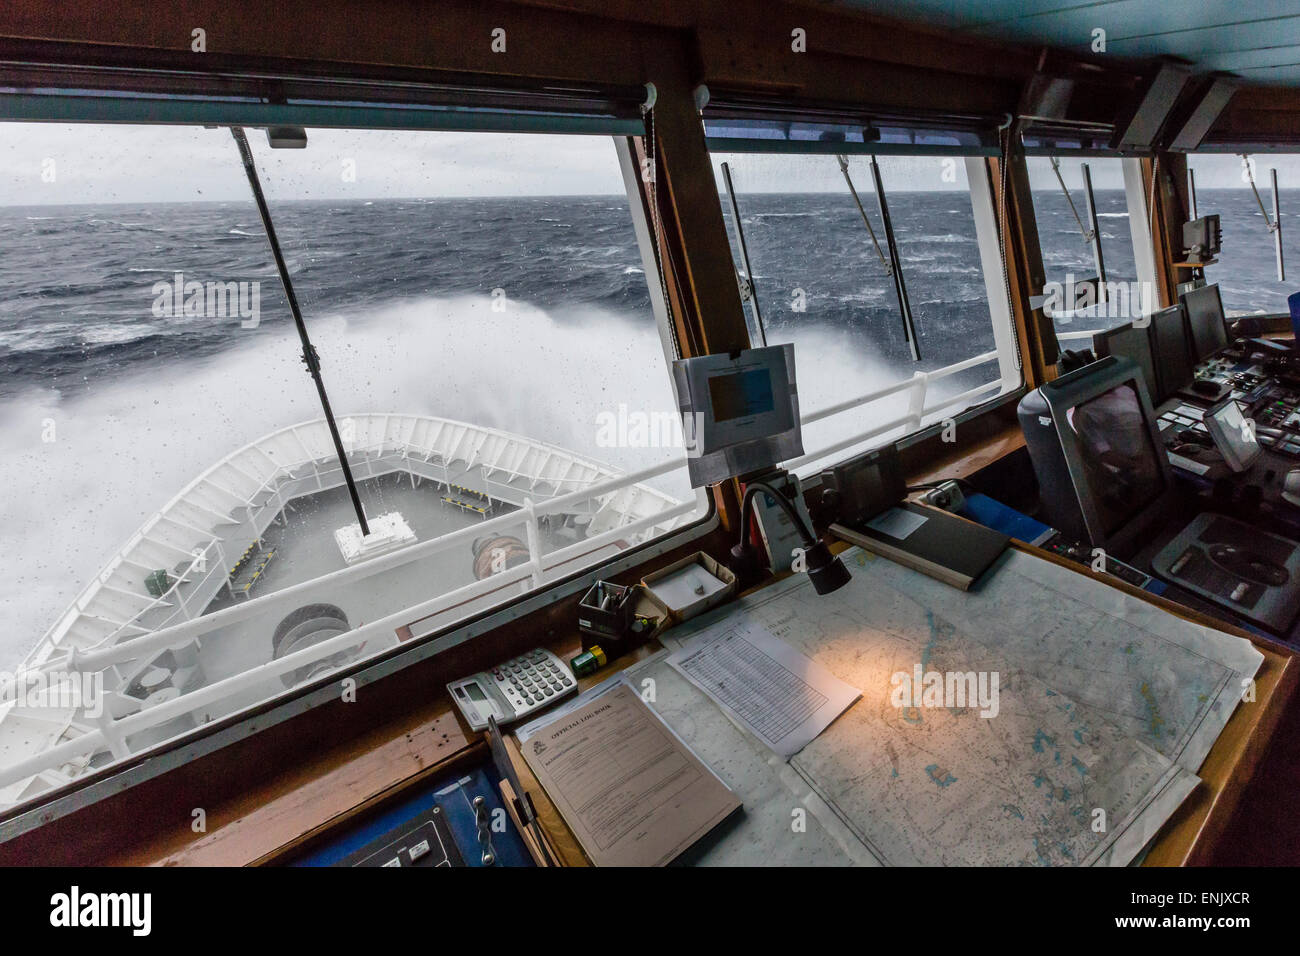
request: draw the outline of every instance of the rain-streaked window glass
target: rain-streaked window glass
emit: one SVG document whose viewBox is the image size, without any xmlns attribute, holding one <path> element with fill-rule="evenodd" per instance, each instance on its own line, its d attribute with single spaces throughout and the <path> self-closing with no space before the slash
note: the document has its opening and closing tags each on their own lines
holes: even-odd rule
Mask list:
<svg viewBox="0 0 1300 956">
<path fill-rule="evenodd" d="M 1225 311 L 1228 315 L 1287 313 L 1287 297 L 1300 289 L 1300 235 L 1296 234 L 1295 216 L 1300 210 L 1300 160 L 1294 155 L 1258 154 L 1250 157 L 1251 168 L 1248 175 L 1240 155 L 1198 154 L 1188 155 L 1188 165 L 1194 177 L 1198 216 L 1219 215 L 1223 244 L 1215 263 L 1204 268 L 1207 281 L 1218 284 Z M 1285 281 L 1278 279 L 1275 235 L 1268 226 L 1274 221 L 1272 172 L 1277 170 Z M 1251 188 L 1252 178 L 1259 194 Z"/>
<path fill-rule="evenodd" d="M 990 306 L 990 289 L 1006 303 L 1000 269 L 986 276 L 965 159 L 949 157 L 880 156 L 878 163 L 919 354 L 915 358 L 894 280 L 893 263 L 869 157 L 846 156 L 847 175 L 836 155 L 714 153 L 715 174 L 754 341 L 765 335 L 768 344 L 794 343 L 805 447 L 812 465 L 819 449 L 835 447 L 835 457 L 891 440 L 1017 387 L 1020 379 L 1008 354 L 999 355 L 999 346 L 1010 342 L 1009 333 L 999 339 Z M 811 423 L 807 417 L 844 402 L 884 391 L 884 395 Z M 730 173 L 741 229 L 738 234 L 725 174 Z M 952 367 L 982 356 L 982 360 L 962 369 Z M 753 274 L 749 278 L 744 261 L 746 251 Z M 860 443 L 844 445 L 853 436 L 864 436 Z"/>
<path fill-rule="evenodd" d="M 1050 157 L 1030 156 L 1027 161 L 1041 251 L 1050 301 L 1062 307 L 1048 306 L 1059 333 L 1082 332 L 1124 324 L 1142 313 L 1144 300 L 1138 282 L 1121 159 L 1060 157 L 1055 171 Z M 1100 253 L 1107 286 L 1101 293 L 1095 290 L 1099 272 L 1084 170 L 1086 164 L 1090 177 Z M 1071 310 L 1070 303 L 1082 306 Z"/>
<path fill-rule="evenodd" d="M 306 149 L 273 149 L 260 129 L 247 134 L 370 533 L 363 534 L 230 129 L 8 125 L 0 152 L 0 344 L 3 456 L 0 672 L 82 677 L 92 699 L 30 695 L 27 682 L 10 682 L 0 710 L 0 808 L 411 640 L 683 526 L 702 513 L 704 497 L 688 487 L 665 350 L 653 310 L 617 151 L 610 137 L 308 130 Z M 83 739 L 83 750 L 35 775 L 10 769 L 69 739 Z"/>
</svg>

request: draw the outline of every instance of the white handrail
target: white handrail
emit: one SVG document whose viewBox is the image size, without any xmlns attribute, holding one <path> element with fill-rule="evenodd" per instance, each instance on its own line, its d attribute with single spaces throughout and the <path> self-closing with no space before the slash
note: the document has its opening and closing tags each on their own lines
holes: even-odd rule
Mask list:
<svg viewBox="0 0 1300 956">
<path fill-rule="evenodd" d="M 930 372 L 917 371 L 911 376 L 869 394 L 835 404 L 801 417 L 801 424 L 807 425 L 885 397 L 912 389 L 916 386 L 918 378 L 927 382 L 934 382 L 998 358 L 998 352 L 993 350 Z"/>
<path fill-rule="evenodd" d="M 98 575 L 78 595 L 68 609 L 25 658 L 25 667 L 58 659 L 68 632 L 104 590 L 107 582 L 143 541 L 193 557 L 189 551 L 149 535 L 176 508 L 187 505 L 191 496 L 215 474 L 227 465 L 250 478 L 236 463 L 256 452 L 275 469 L 245 499 L 249 522 L 263 515 L 272 503 L 278 511 L 283 505 L 284 480 L 303 481 L 296 473 L 309 464 L 312 470 L 304 479 L 315 478 L 318 486 L 323 486 L 324 475 L 336 469 L 323 470 L 303 436 L 310 440 L 314 437 L 307 429 L 323 427 L 323 419 L 285 426 L 231 453 L 193 480 L 138 529 Z M 466 460 L 468 469 L 481 448 L 489 441 L 506 441 L 572 466 L 576 465 L 589 472 L 614 474 L 615 470 L 605 463 L 579 456 L 558 446 L 459 421 L 417 415 L 368 413 L 344 417 L 345 422 L 357 422 L 368 438 L 376 419 L 382 419 L 380 430 L 385 434 L 377 441 L 365 441 L 353 450 L 362 452 L 392 444 L 395 451 L 408 449 L 421 423 L 437 427 L 432 436 L 425 435 L 419 446 L 427 451 L 426 461 L 435 454 L 445 459 L 443 472 L 462 450 L 465 439 L 472 439 L 473 449 Z M 285 462 L 267 453 L 281 436 L 292 436 L 301 451 L 302 460 Z M 410 421 L 413 428 L 401 439 L 389 438 L 387 431 L 390 421 Z M 158 605 L 152 603 L 131 614 L 122 626 L 133 626 Z M 122 625 L 94 640 L 98 647 L 112 642 L 121 634 Z M 254 510 L 253 501 L 270 487 L 274 497 Z M 488 477 L 488 481 L 523 494 L 524 489 Z M 445 434 L 454 441 L 451 448 L 438 447 Z M 149 630 L 157 630 L 175 617 L 153 622 Z M 545 475 L 529 475 L 525 479 L 535 486 Z M 511 470 L 493 465 L 492 471 L 508 474 Z"/>
<path fill-rule="evenodd" d="M 968 390 L 925 409 L 919 417 L 911 413 L 906 414 L 862 432 L 834 442 L 816 451 L 789 462 L 784 463 L 787 468 L 793 470 L 888 432 L 895 428 L 912 423 L 919 425 L 926 415 L 930 415 L 939 410 L 961 402 L 966 402 L 978 395 L 1002 386 L 1001 380 L 993 380 Z"/>
<path fill-rule="evenodd" d="M 228 465 L 245 474 L 235 463 L 255 451 L 275 468 L 246 498 L 243 504 L 250 505 L 259 494 L 281 482 L 287 476 L 292 478 L 296 470 L 308 464 L 312 465 L 314 473 L 320 474 L 319 462 L 303 440 L 302 434 L 304 429 L 323 425 L 323 418 L 284 426 L 228 454 L 190 482 L 158 511 L 149 517 L 128 539 L 128 546 L 121 549 L 107 567 L 74 601 L 74 606 L 96 590 L 95 583 L 108 576 L 132 545 L 144 539 L 175 507 L 185 503 L 212 475 Z M 476 435 L 478 448 L 491 439 L 502 439 L 525 445 L 534 450 L 552 452 L 588 467 L 614 472 L 613 468 L 604 463 L 581 457 L 566 449 L 533 439 L 511 434 L 498 429 L 424 415 L 362 413 L 346 416 L 342 420 L 362 423 L 363 427 L 376 417 L 382 417 L 386 422 L 393 419 L 435 423 L 440 427 L 436 436 L 441 436 L 444 430 L 460 430 Z M 293 435 L 302 451 L 303 460 L 287 465 L 268 454 L 265 450 L 283 435 Z M 381 447 L 389 440 L 386 435 L 377 442 L 368 442 L 353 449 L 364 453 L 368 448 Z M 158 541 L 159 546 L 170 547 L 166 542 Z M 321 455 L 330 453 L 322 446 Z M 431 454 L 437 449 L 429 448 Z"/>
</svg>

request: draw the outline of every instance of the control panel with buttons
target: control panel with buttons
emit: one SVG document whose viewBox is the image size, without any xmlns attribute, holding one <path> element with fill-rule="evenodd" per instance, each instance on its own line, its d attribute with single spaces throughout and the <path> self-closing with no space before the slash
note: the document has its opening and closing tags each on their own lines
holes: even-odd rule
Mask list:
<svg viewBox="0 0 1300 956">
<path fill-rule="evenodd" d="M 1054 531 L 1047 537 L 1039 541 L 1039 546 L 1053 553 L 1079 564 L 1093 566 L 1098 555 L 1103 558 L 1104 572 L 1137 587 L 1146 589 L 1152 578 L 1137 569 L 1106 554 L 1099 555 L 1082 542 L 1071 542 L 1058 531 Z"/>
<path fill-rule="evenodd" d="M 539 648 L 502 663 L 488 670 L 448 683 L 448 689 L 472 730 L 486 730 L 490 716 L 503 725 L 523 718 L 576 691 L 578 682 L 569 667 L 559 658 L 547 650 Z"/>
<path fill-rule="evenodd" d="M 348 855 L 335 865 L 370 868 L 425 866 L 436 867 L 457 867 L 466 865 L 437 806 L 411 820 L 406 822 Z"/>
</svg>

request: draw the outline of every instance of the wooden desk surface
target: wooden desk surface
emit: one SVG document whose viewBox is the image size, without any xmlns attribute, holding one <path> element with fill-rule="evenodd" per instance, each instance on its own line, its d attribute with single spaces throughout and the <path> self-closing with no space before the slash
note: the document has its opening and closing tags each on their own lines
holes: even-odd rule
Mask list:
<svg viewBox="0 0 1300 956">
<path fill-rule="evenodd" d="M 1007 455 L 1025 447 L 1025 440 L 1018 422 L 1012 422 L 985 440 L 972 447 L 954 449 L 950 454 L 940 456 L 926 463 L 923 468 L 907 475 L 908 483 L 914 485 L 955 477 L 966 477 Z"/>
</svg>

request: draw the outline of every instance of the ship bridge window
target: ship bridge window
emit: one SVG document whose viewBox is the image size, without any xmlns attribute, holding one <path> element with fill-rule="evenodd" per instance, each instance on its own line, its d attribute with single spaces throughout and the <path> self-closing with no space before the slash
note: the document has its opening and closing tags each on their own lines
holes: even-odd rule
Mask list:
<svg viewBox="0 0 1300 956">
<path fill-rule="evenodd" d="M 713 152 L 714 168 L 753 342 L 795 344 L 806 455 L 793 465 L 801 475 L 816 471 L 828 461 L 956 418 L 960 413 L 1018 388 L 1021 381 L 999 255 L 991 190 L 985 161 L 980 157 Z"/>
<path fill-rule="evenodd" d="M 1189 216 L 1219 215 L 1223 244 L 1213 263 L 1205 267 L 1206 281 L 1218 284 L 1226 314 L 1232 317 L 1254 314 L 1287 313 L 1287 297 L 1300 288 L 1295 280 L 1300 268 L 1300 238 L 1293 223 L 1295 214 L 1300 211 L 1300 156 L 1262 153 L 1249 156 L 1199 153 L 1188 155 L 1189 191 L 1195 195 L 1195 212 L 1189 209 Z M 1289 281 L 1279 278 L 1278 236 L 1273 227 L 1280 211 L 1280 231 L 1282 270 Z M 1275 211 L 1274 172 L 1277 186 Z"/>
<path fill-rule="evenodd" d="M 1061 342 L 1068 349 L 1074 339 L 1090 340 L 1093 331 L 1120 325 L 1155 309 L 1144 284 L 1139 281 L 1121 158 L 1108 157 L 1060 157 L 1035 155 L 1026 158 L 1046 282 L 1044 308 L 1052 316 Z"/>
<path fill-rule="evenodd" d="M 668 367 L 672 354 L 655 267 L 627 141 L 589 135 L 307 129 L 305 149 L 272 149 L 262 130 L 247 129 L 251 153 L 370 532 L 363 534 L 231 129 L 8 123 L 0 179 L 0 343 L 5 547 L 0 585 L 0 671 L 73 676 L 71 687 L 94 687 L 95 700 L 34 698 L 11 680 L 0 708 L 0 809 L 316 681 L 332 670 L 410 646 L 468 616 L 495 609 L 645 545 L 663 548 L 708 511 L 705 495 L 689 488 Z"/>
</svg>

